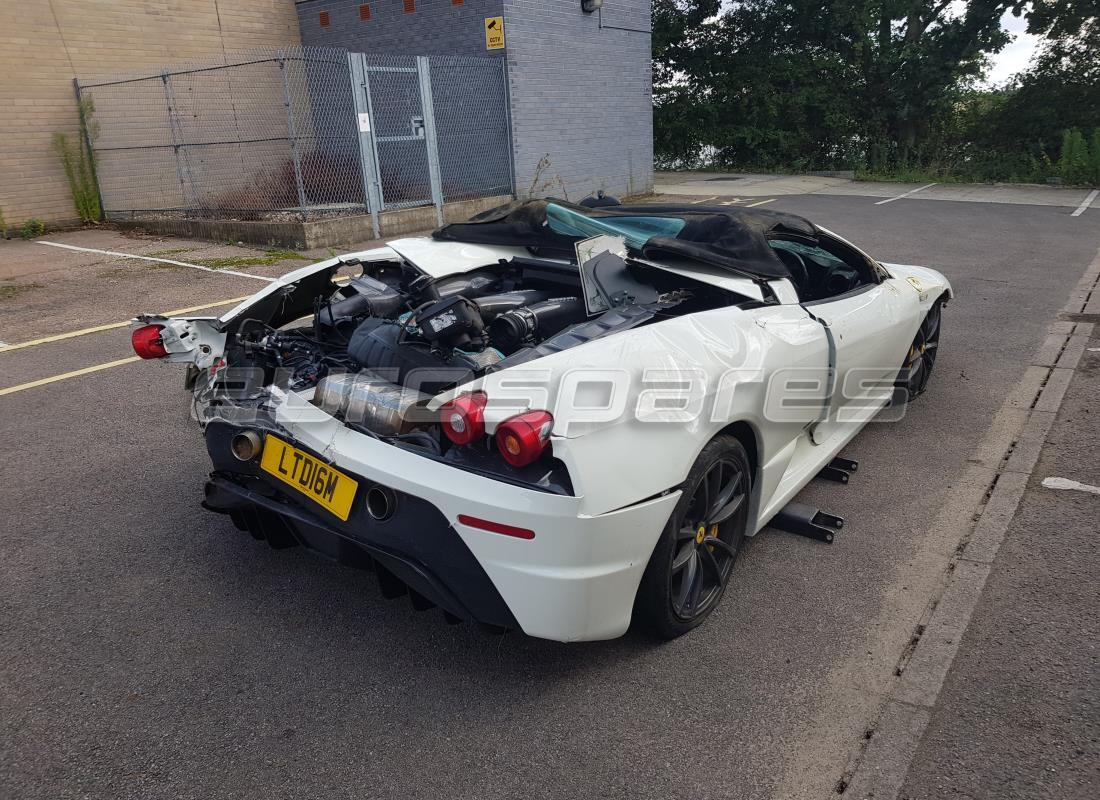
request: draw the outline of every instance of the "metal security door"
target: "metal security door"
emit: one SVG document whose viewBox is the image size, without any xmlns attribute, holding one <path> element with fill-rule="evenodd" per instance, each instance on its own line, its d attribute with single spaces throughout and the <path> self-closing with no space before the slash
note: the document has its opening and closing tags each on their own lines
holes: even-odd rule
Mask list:
<svg viewBox="0 0 1100 800">
<path fill-rule="evenodd" d="M 350 54 L 361 141 L 369 146 L 363 154 L 364 174 L 371 175 L 374 185 L 367 187 L 373 209 L 396 209 L 435 204 L 438 218 L 442 222 L 442 201 L 429 63 L 427 57 L 403 57 Z"/>
</svg>

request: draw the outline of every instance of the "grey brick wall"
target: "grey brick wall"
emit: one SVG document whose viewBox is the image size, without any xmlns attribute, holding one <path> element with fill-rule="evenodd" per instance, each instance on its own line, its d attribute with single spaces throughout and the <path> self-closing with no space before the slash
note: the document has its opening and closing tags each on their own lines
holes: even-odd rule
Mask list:
<svg viewBox="0 0 1100 800">
<path fill-rule="evenodd" d="M 451 0 L 416 0 L 414 13 L 404 13 L 404 0 L 299 0 L 296 4 L 303 45 L 341 47 L 356 52 L 411 55 L 452 55 L 486 57 L 503 57 L 503 50 L 485 50 L 484 17 L 501 16 L 503 0 L 466 0 L 455 6 Z M 359 7 L 364 4 L 370 7 L 370 20 L 364 21 L 360 19 Z M 321 28 L 319 21 L 322 10 L 329 13 L 330 27 Z"/>
<path fill-rule="evenodd" d="M 601 187 L 613 195 L 648 191 L 653 185 L 650 0 L 605 0 L 602 12 L 582 14 L 580 0 L 503 0 L 512 111 L 517 192 L 522 196 L 530 192 L 539 160 L 548 155 L 549 164 L 539 176 L 534 193 L 540 195 L 566 195 L 575 202 Z"/>
<path fill-rule="evenodd" d="M 583 14 L 580 0 L 466 0 L 456 7 L 451 0 L 415 0 L 415 13 L 403 13 L 404 0 L 372 0 L 370 21 L 360 20 L 359 3 L 352 0 L 299 0 L 297 6 L 303 45 L 343 47 L 357 52 L 494 57 L 507 56 L 517 194 L 565 197 L 575 202 L 600 189 L 618 195 L 645 192 L 653 186 L 650 0 L 606 0 L 601 12 Z M 505 16 L 506 51 L 486 51 L 484 45 L 484 17 Z M 328 11 L 330 26 L 320 28 L 319 12 Z"/>
</svg>

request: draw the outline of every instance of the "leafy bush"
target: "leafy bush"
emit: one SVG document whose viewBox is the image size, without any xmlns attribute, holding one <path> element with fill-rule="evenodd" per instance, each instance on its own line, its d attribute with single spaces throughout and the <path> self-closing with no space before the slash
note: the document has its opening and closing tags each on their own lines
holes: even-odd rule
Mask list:
<svg viewBox="0 0 1100 800">
<path fill-rule="evenodd" d="M 1076 128 L 1064 131 L 1060 157 L 1058 163 L 1058 173 L 1066 183 L 1081 184 L 1088 182 L 1090 178 L 1091 167 L 1088 144 L 1080 130 Z"/>
<path fill-rule="evenodd" d="M 1089 148 L 1090 152 L 1091 181 L 1096 185 L 1100 185 L 1100 126 L 1093 131 Z"/>
<path fill-rule="evenodd" d="M 20 234 L 23 239 L 32 239 L 42 235 L 45 231 L 45 224 L 41 219 L 35 218 L 31 218 L 24 222 L 20 229 Z"/>
</svg>

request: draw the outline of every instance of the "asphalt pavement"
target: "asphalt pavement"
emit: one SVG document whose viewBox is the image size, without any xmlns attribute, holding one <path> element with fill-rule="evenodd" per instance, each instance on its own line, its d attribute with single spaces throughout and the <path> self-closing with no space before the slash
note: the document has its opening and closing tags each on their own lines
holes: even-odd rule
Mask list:
<svg viewBox="0 0 1100 800">
<path fill-rule="evenodd" d="M 1021 380 L 1070 293 L 1100 246 L 1095 209 L 1073 218 L 1064 207 L 908 200 L 879 205 L 876 197 L 792 195 L 768 199 L 766 207 L 803 213 L 887 261 L 929 265 L 947 273 L 958 294 L 945 313 L 940 355 L 930 389 L 898 423 L 870 425 L 846 451 L 861 467 L 849 486 L 814 483 L 799 498 L 846 517 L 848 524 L 831 547 L 770 530 L 750 542 L 722 605 L 707 624 L 677 641 L 659 645 L 637 634 L 607 643 L 566 645 L 445 624 L 440 614 L 382 599 L 371 575 L 321 561 L 300 550 L 273 551 L 198 507 L 208 463 L 200 436 L 187 419 L 181 372 L 165 364 L 130 363 L 0 396 L 0 508 L 4 521 L 0 543 L 0 796 L 25 798 L 418 797 L 825 797 L 833 794 L 852 749 L 871 725 L 899 661 L 958 544 L 933 524 L 945 507 L 985 490 L 974 477 L 993 419 Z M 40 286 L 0 300 L 0 340 L 11 343 L 124 319 L 141 310 L 165 310 L 223 300 L 256 290 L 258 280 L 193 271 L 149 269 L 99 256 L 63 255 L 65 269 L 19 271 L 13 243 L 0 242 L 0 275 Z M 131 356 L 125 328 L 0 353 L 6 387 Z M 135 244 L 109 232 L 95 232 L 94 249 L 119 250 Z M 246 270 L 274 275 L 303 261 Z M 80 244 L 84 233 L 50 238 Z M 175 246 L 138 242 L 151 251 Z"/>
</svg>

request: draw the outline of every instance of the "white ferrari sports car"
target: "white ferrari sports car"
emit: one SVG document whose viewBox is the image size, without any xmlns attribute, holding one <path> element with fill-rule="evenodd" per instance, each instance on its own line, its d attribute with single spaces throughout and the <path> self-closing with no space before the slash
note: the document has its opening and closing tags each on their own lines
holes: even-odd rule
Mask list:
<svg viewBox="0 0 1100 800">
<path fill-rule="evenodd" d="M 842 523 L 829 515 L 795 512 L 791 500 L 813 477 L 855 468 L 837 454 L 884 407 L 898 409 L 924 390 L 936 357 L 942 306 L 952 297 L 947 279 L 929 268 L 879 263 L 844 239 L 795 215 L 729 207 L 651 205 L 586 208 L 551 199 L 515 202 L 423 237 L 331 259 L 290 272 L 219 318 L 144 316 L 135 319 L 131 342 L 139 356 L 187 364 L 187 387 L 213 463 L 202 505 L 276 548 L 301 545 L 344 563 L 374 568 L 385 596 L 408 595 L 417 609 L 439 606 L 447 616 L 563 642 L 621 636 L 634 621 L 663 638 L 676 637 L 701 623 L 720 602 L 743 541 L 770 524 L 830 540 L 820 529 Z"/>
</svg>

